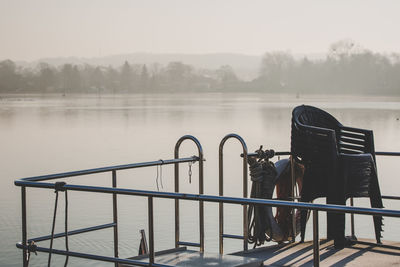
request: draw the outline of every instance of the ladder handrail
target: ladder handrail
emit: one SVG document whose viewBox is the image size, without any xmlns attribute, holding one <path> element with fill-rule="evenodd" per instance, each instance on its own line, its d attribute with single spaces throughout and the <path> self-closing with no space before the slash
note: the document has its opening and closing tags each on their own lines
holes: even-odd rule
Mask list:
<svg viewBox="0 0 400 267">
<path fill-rule="evenodd" d="M 199 194 L 204 194 L 204 159 L 203 150 L 201 144 L 197 138 L 191 135 L 183 135 L 177 142 L 175 146 L 174 154 L 174 158 L 177 159 L 179 158 L 179 150 L 182 142 L 186 140 L 190 140 L 194 142 L 198 150 L 199 174 Z M 199 203 L 199 243 L 200 251 L 204 253 L 204 204 L 202 200 Z M 180 235 L 179 204 L 179 200 L 175 198 L 175 248 L 178 248 L 180 245 Z M 179 164 L 175 162 L 174 167 L 174 172 L 175 176 L 174 181 L 174 186 L 175 192 L 179 193 Z"/>
<path fill-rule="evenodd" d="M 243 197 L 247 199 L 248 193 L 248 169 L 247 165 L 248 151 L 247 146 L 243 138 L 236 134 L 232 133 L 226 135 L 221 141 L 219 147 L 219 196 L 223 196 L 223 185 L 224 187 L 223 178 L 223 149 L 225 144 L 227 140 L 232 139 L 236 139 L 241 143 L 243 151 L 242 156 L 243 154 Z M 220 254 L 224 254 L 223 253 L 224 225 L 223 202 L 219 202 L 219 250 Z M 243 205 L 243 245 L 244 251 L 248 251 L 248 222 L 247 209 L 248 209 L 247 205 Z"/>
</svg>

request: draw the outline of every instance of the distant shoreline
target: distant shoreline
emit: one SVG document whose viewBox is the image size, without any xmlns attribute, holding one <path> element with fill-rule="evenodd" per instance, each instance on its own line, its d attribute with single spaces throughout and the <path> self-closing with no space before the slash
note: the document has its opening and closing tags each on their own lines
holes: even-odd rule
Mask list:
<svg viewBox="0 0 400 267">
<path fill-rule="evenodd" d="M 29 99 L 36 98 L 40 99 L 44 98 L 55 99 L 66 99 L 91 98 L 89 99 L 98 98 L 113 98 L 136 97 L 166 97 L 170 98 L 186 96 L 207 95 L 213 95 L 223 97 L 223 95 L 242 97 L 255 97 L 259 96 L 263 98 L 271 96 L 271 100 L 275 100 L 278 98 L 283 101 L 288 100 L 304 101 L 319 100 L 339 100 L 347 102 L 357 100 L 361 102 L 366 102 L 370 101 L 379 102 L 400 102 L 400 95 L 388 95 L 378 94 L 374 95 L 352 94 L 341 94 L 337 93 L 327 94 L 312 94 L 310 93 L 306 94 L 280 93 L 258 92 L 227 92 L 175 92 L 172 96 L 170 92 L 129 93 L 118 93 L 114 94 L 106 93 L 101 94 L 91 93 L 73 93 L 65 95 L 58 93 L 0 93 L 0 102 L 6 100 L 14 100 L 29 101 Z"/>
</svg>

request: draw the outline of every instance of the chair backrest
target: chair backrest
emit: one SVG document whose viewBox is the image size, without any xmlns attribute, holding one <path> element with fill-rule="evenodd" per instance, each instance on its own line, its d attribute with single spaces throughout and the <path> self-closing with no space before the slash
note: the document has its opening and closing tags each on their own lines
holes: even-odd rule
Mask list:
<svg viewBox="0 0 400 267">
<path fill-rule="evenodd" d="M 291 149 L 292 155 L 299 157 L 306 160 L 310 158 L 328 157 L 333 156 L 332 151 L 336 153 L 352 154 L 369 153 L 375 158 L 375 152 L 374 147 L 373 134 L 371 130 L 358 129 L 344 126 L 331 115 L 324 111 L 312 106 L 302 105 L 295 108 L 292 113 L 292 126 Z"/>
<path fill-rule="evenodd" d="M 302 124 L 306 126 L 311 126 L 335 130 L 335 132 L 338 132 L 342 124 L 336 120 L 333 116 L 326 112 L 318 108 L 312 106 L 302 105 L 295 108 L 292 113 L 292 118 L 298 123 Z"/>
<path fill-rule="evenodd" d="M 336 157 L 338 153 L 338 143 L 336 137 L 340 132 L 341 124 L 332 116 L 328 113 L 320 109 L 310 106 L 302 105 L 295 108 L 292 113 L 291 154 L 299 158 L 303 161 L 323 161 L 330 160 Z"/>
</svg>

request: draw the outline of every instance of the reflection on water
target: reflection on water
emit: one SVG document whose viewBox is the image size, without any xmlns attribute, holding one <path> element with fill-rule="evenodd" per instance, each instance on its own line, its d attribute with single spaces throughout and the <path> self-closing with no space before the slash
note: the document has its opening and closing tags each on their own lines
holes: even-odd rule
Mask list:
<svg viewBox="0 0 400 267">
<path fill-rule="evenodd" d="M 119 164 L 173 158 L 173 148 L 180 135 L 191 134 L 199 138 L 205 153 L 205 194 L 218 194 L 218 144 L 226 133 L 237 133 L 245 139 L 250 150 L 256 150 L 261 143 L 266 148 L 288 151 L 290 142 L 290 121 L 292 107 L 304 103 L 314 105 L 325 109 L 346 125 L 374 130 L 376 151 L 400 151 L 400 143 L 397 139 L 400 132 L 400 99 L 390 98 L 323 97 L 317 96 L 297 99 L 292 96 L 257 94 L 184 94 L 180 95 L 150 95 L 86 97 L 68 97 L 62 98 L 29 96 L 21 97 L 9 96 L 0 98 L 1 173 L 0 178 L 1 237 L 0 266 L 21 266 L 20 251 L 15 248 L 15 242 L 20 240 L 20 188 L 13 186 L 15 178 Z M 119 201 L 120 257 L 136 256 L 139 242 L 139 229 L 147 229 L 147 200 L 137 197 L 120 196 Z M 70 229 L 112 222 L 111 195 L 70 192 Z M 51 190 L 28 189 L 28 236 L 48 235 L 50 231 L 55 194 Z M 173 247 L 174 231 L 173 200 L 155 200 L 155 234 L 157 250 Z M 112 229 L 75 236 L 70 238 L 70 250 L 113 256 Z M 240 146 L 232 140 L 225 145 L 225 191 L 227 195 L 241 196 Z M 156 190 L 157 169 L 153 168 L 118 171 L 118 186 L 123 187 Z M 390 158 L 378 158 L 378 167 L 382 192 L 386 194 L 398 194 L 399 184 L 396 165 L 400 159 Z M 181 239 L 185 241 L 198 242 L 197 203 L 183 202 L 182 207 L 181 222 Z M 216 204 L 206 204 L 206 250 L 217 252 L 218 212 Z M 242 222 L 240 208 L 227 205 L 225 225 L 227 233 L 240 234 Z M 67 183 L 111 186 L 111 173 L 66 179 Z M 197 175 L 193 176 L 193 183 L 189 183 L 188 166 L 184 163 L 181 167 L 181 190 L 185 192 L 197 192 Z M 373 238 L 372 218 L 357 216 L 357 234 Z M 400 240 L 400 235 L 396 230 L 400 225 L 399 221 L 385 219 L 384 239 Z M 173 191 L 173 166 L 163 166 L 163 191 Z M 196 153 L 195 147 L 189 142 L 183 142 L 180 156 L 190 156 Z M 61 195 L 56 232 L 63 232 L 63 197 Z M 46 254 L 32 257 L 32 266 L 43 266 L 47 260 Z M 241 250 L 241 242 L 226 240 L 226 251 Z M 84 264 L 81 259 L 70 259 L 70 266 Z M 386 201 L 385 207 L 400 208 L 394 201 Z M 62 239 L 55 241 L 55 247 L 62 249 L 64 245 Z M 358 199 L 355 204 L 368 206 L 368 201 Z M 53 256 L 53 262 L 63 262 L 63 257 Z M 100 266 L 97 262 L 87 262 L 85 265 Z M 197 174 L 198 168 L 197 163 L 193 167 L 193 173 Z M 321 228 L 321 237 L 325 229 Z"/>
</svg>

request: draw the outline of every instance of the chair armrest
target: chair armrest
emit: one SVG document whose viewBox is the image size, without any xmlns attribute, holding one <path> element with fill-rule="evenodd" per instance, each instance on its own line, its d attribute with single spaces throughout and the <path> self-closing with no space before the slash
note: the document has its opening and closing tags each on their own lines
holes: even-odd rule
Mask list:
<svg viewBox="0 0 400 267">
<path fill-rule="evenodd" d="M 295 124 L 300 130 L 304 131 L 308 131 L 319 134 L 332 135 L 336 134 L 335 133 L 335 131 L 331 129 L 324 128 L 313 126 L 305 125 L 297 123 Z"/>
</svg>

